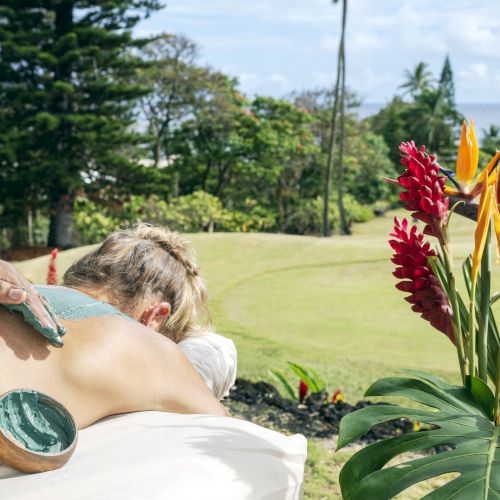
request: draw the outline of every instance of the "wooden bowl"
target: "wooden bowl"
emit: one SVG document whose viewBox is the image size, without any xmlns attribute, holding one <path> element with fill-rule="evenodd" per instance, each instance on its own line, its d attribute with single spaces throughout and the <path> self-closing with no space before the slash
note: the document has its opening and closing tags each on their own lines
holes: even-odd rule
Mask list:
<svg viewBox="0 0 500 500">
<path fill-rule="evenodd" d="M 28 389 L 17 389 L 3 394 L 0 398 L 0 462 L 24 472 L 31 473 L 50 471 L 62 467 L 71 457 L 76 447 L 78 434 L 76 423 L 68 410 L 54 399 L 43 393 Z"/>
</svg>

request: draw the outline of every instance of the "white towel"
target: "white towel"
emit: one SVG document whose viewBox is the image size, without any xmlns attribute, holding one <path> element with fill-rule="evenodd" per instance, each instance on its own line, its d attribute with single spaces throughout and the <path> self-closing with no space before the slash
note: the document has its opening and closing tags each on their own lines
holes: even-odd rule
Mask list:
<svg viewBox="0 0 500 500">
<path fill-rule="evenodd" d="M 197 370 L 215 396 L 220 400 L 229 394 L 229 389 L 234 385 L 237 371 L 237 352 L 233 341 L 221 335 L 208 331 L 201 335 L 187 337 L 179 342 L 178 345 L 189 360 Z"/>
</svg>

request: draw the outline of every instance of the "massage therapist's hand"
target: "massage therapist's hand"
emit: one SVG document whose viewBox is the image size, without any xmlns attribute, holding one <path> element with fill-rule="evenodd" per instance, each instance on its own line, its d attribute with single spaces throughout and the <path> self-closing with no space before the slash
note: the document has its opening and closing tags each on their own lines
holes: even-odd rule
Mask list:
<svg viewBox="0 0 500 500">
<path fill-rule="evenodd" d="M 63 345 L 61 338 L 65 331 L 64 327 L 59 323 L 57 316 L 49 304 L 36 290 L 22 274 L 12 265 L 4 261 L 0 260 L 0 304 L 7 305 L 9 309 L 15 310 L 21 312 L 27 322 L 28 322 L 52 344 L 59 347 Z"/>
</svg>

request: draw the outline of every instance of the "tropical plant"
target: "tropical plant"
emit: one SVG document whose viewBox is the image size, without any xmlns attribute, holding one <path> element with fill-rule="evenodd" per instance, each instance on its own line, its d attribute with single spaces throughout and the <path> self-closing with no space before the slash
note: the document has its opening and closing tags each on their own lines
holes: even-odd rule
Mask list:
<svg viewBox="0 0 500 500">
<path fill-rule="evenodd" d="M 430 88 L 432 80 L 432 75 L 428 68 L 427 62 L 419 62 L 412 71 L 408 70 L 405 70 L 405 75 L 406 81 L 399 87 L 404 90 L 403 94 L 409 94 L 414 98 L 424 91 Z"/>
<path fill-rule="evenodd" d="M 453 75 L 450 58 L 446 56 L 439 79 L 433 78 L 426 63 L 419 63 L 413 71 L 406 71 L 407 80 L 399 88 L 405 88 L 411 97 L 410 101 L 397 96 L 370 121 L 375 132 L 382 134 L 392 152 L 390 156 L 397 166 L 399 162 L 397 147 L 406 137 L 411 136 L 416 143 L 424 143 L 432 151 L 440 154 L 441 161 L 453 159 L 456 138 L 463 118 L 456 108 Z"/>
<path fill-rule="evenodd" d="M 309 390 L 313 393 L 320 393 L 325 390 L 326 385 L 324 380 L 313 368 L 306 368 L 298 364 L 291 362 L 287 362 L 288 366 L 295 375 L 299 377 L 298 384 L 298 390 L 294 390 L 294 385 L 290 381 L 288 377 L 283 371 L 276 369 L 270 370 L 270 373 L 278 380 L 288 396 L 295 401 L 303 402 Z"/>
<path fill-rule="evenodd" d="M 409 376 L 384 378 L 374 383 L 367 391 L 366 396 L 393 396 L 404 397 L 429 408 L 410 408 L 397 405 L 384 405 L 365 408 L 348 415 L 341 422 L 338 449 L 356 440 L 378 423 L 399 418 L 406 418 L 426 424 L 421 431 L 394 437 L 373 444 L 355 454 L 345 465 L 339 477 L 344 499 L 390 499 L 414 484 L 439 475 L 454 472 L 460 474 L 430 494 L 428 498 L 475 498 L 492 499 L 500 496 L 498 449 L 500 445 L 500 336 L 492 310 L 492 304 L 500 295 L 491 293 L 491 233 L 494 226 L 500 246 L 499 183 L 497 179 L 497 166 L 500 160 L 499 151 L 478 175 L 479 150 L 472 122 L 468 128 L 464 122 L 457 158 L 453 186 L 449 186 L 435 157 L 426 153 L 424 146 L 418 149 L 413 142 L 401 144 L 402 162 L 406 168 L 395 182 L 402 188 L 401 198 L 406 209 L 426 225 L 423 232 L 396 218 L 390 244 L 395 252 L 392 262 L 397 266 L 394 275 L 399 280 L 396 287 L 409 295 L 405 298 L 419 314 L 435 328 L 445 334 L 456 348 L 462 385 L 452 385 L 431 374 L 407 370 Z M 456 204 L 450 209 L 449 195 L 478 209 L 474 250 L 462 267 L 467 294 L 463 296 L 457 287 L 448 231 L 449 217 L 459 208 Z M 411 460 L 398 465 L 387 466 L 388 462 L 402 453 L 426 450 L 438 446 L 443 447 L 436 454 Z M 424 236 L 432 236 L 437 242 L 434 249 Z M 480 195 L 479 206 L 472 201 Z"/>
</svg>

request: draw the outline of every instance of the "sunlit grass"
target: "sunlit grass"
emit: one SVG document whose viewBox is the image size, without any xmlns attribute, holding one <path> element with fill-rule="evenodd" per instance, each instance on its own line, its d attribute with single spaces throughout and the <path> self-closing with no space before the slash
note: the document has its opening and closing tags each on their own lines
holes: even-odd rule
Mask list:
<svg viewBox="0 0 500 500">
<path fill-rule="evenodd" d="M 239 376 L 254 379 L 269 379 L 269 368 L 285 368 L 287 360 L 313 367 L 324 377 L 330 390 L 341 387 L 350 403 L 361 399 L 365 390 L 376 378 L 407 368 L 432 371 L 452 381 L 459 381 L 455 350 L 445 336 L 433 330 L 429 324 L 410 311 L 410 305 L 403 300 L 404 294 L 393 288 L 396 281 L 392 274 L 391 251 L 387 243 L 394 213 L 354 228 L 354 236 L 322 238 L 266 234 L 189 234 L 200 260 L 202 271 L 208 282 L 214 321 L 218 331 L 234 339 L 239 351 Z M 334 498 L 339 495 L 338 473 L 349 452 L 335 457 L 332 451 L 312 442 L 307 475 L 306 498 Z M 461 262 L 473 247 L 473 224 L 455 215 L 451 227 L 458 274 Z M 48 258 L 43 257 L 18 265 L 29 278 L 38 282 L 45 280 Z M 57 270 L 60 274 L 71 261 L 81 255 L 85 248 L 60 253 Z M 417 491 L 428 491 L 428 485 L 422 485 Z M 401 211 L 398 216 L 408 216 Z"/>
</svg>

